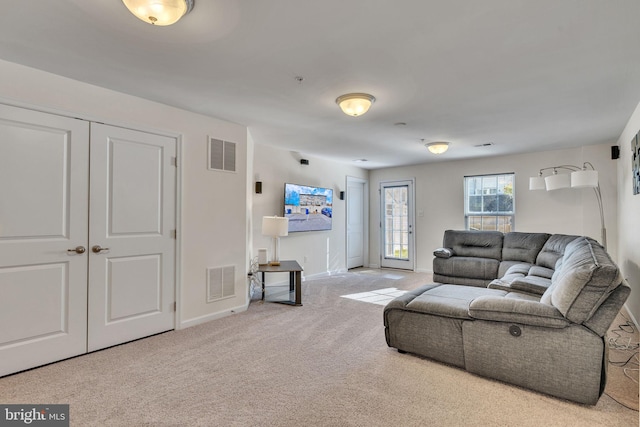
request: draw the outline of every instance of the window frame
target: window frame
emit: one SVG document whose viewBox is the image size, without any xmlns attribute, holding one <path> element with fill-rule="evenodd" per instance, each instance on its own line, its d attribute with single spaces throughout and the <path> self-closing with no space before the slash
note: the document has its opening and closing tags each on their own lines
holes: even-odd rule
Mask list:
<svg viewBox="0 0 640 427">
<path fill-rule="evenodd" d="M 480 218 L 481 223 L 487 218 L 495 218 L 495 227 L 486 229 L 502 231 L 502 232 L 515 231 L 515 218 L 516 214 L 515 191 L 515 185 L 516 177 L 514 172 L 504 172 L 502 173 L 496 173 L 464 176 L 464 217 L 466 230 L 472 230 L 471 226 L 473 218 Z M 499 198 L 500 194 L 509 194 L 504 192 L 500 193 L 500 179 L 505 179 L 507 176 L 511 184 L 511 210 L 499 210 L 501 202 Z M 487 196 L 496 196 L 495 203 L 498 205 L 496 211 L 484 211 L 484 205 Z M 480 196 L 481 211 L 471 211 L 471 196 Z M 481 179 L 480 188 L 480 194 L 477 189 L 475 190 L 476 194 L 470 195 L 470 184 L 476 179 Z M 488 178 L 496 180 L 495 186 L 491 187 L 484 184 L 484 180 Z M 511 220 L 501 224 L 501 219 L 507 218 Z M 474 230 L 485 230 L 481 224 L 480 228 L 473 227 Z M 506 185 L 502 185 L 503 190 Z"/>
</svg>

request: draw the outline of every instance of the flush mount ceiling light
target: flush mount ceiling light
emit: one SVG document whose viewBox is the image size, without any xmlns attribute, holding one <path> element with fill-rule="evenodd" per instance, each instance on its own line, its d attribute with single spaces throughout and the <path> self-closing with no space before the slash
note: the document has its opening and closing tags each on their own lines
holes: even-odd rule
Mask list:
<svg viewBox="0 0 640 427">
<path fill-rule="evenodd" d="M 345 114 L 355 117 L 365 114 L 369 109 L 373 102 L 375 102 L 375 97 L 365 93 L 351 93 L 340 96 L 335 100 Z"/>
<path fill-rule="evenodd" d="M 431 153 L 436 154 L 441 154 L 447 151 L 448 149 L 449 143 L 447 142 L 432 142 L 425 144 L 425 145 Z"/>
<path fill-rule="evenodd" d="M 150 24 L 160 26 L 172 25 L 193 9 L 194 4 L 194 0 L 122 0 L 124 4 L 129 10 L 134 15 L 141 20 Z"/>
</svg>

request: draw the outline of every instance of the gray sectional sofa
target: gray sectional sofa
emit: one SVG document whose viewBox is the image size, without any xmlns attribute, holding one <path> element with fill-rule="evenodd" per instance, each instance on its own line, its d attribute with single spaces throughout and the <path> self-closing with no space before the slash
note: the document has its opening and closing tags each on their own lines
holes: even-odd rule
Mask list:
<svg viewBox="0 0 640 427">
<path fill-rule="evenodd" d="M 606 381 L 607 349 L 605 334 L 630 293 L 630 288 L 621 275 L 617 266 L 599 243 L 588 237 L 538 233 L 511 233 L 446 230 L 443 241 L 443 247 L 435 251 L 433 266 L 435 283 L 424 285 L 390 302 L 384 309 L 384 324 L 387 344 L 401 352 L 413 353 L 453 365 L 474 373 L 584 404 L 595 404 L 601 395 Z"/>
</svg>

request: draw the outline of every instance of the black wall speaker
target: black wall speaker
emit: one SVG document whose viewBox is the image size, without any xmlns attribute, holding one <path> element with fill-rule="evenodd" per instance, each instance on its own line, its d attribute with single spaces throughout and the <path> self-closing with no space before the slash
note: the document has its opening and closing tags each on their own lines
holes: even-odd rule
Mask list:
<svg viewBox="0 0 640 427">
<path fill-rule="evenodd" d="M 255 193 L 257 194 L 261 194 L 262 192 L 262 182 L 260 181 L 256 181 L 255 184 Z"/>
<path fill-rule="evenodd" d="M 611 146 L 611 159 L 618 159 L 620 156 L 620 150 L 619 146 L 615 145 L 613 146 Z"/>
<path fill-rule="evenodd" d="M 340 191 L 339 194 L 339 198 L 340 200 L 344 200 L 345 196 L 345 192 L 344 191 Z"/>
<path fill-rule="evenodd" d="M 309 160 L 307 159 L 300 159 L 300 164 L 305 165 L 309 165 Z"/>
</svg>

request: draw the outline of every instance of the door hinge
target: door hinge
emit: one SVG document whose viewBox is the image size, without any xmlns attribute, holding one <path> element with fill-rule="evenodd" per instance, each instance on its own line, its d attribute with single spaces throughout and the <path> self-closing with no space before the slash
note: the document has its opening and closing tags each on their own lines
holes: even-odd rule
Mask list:
<svg viewBox="0 0 640 427">
<path fill-rule="evenodd" d="M 177 157 L 171 157 L 171 165 L 177 167 Z"/>
<path fill-rule="evenodd" d="M 177 311 L 177 303 L 175 300 L 173 304 L 172 303 L 173 309 L 174 312 Z"/>
<path fill-rule="evenodd" d="M 177 230 L 175 229 L 173 230 L 172 230 L 170 234 L 171 234 L 171 238 L 176 239 L 177 239 Z"/>
</svg>

